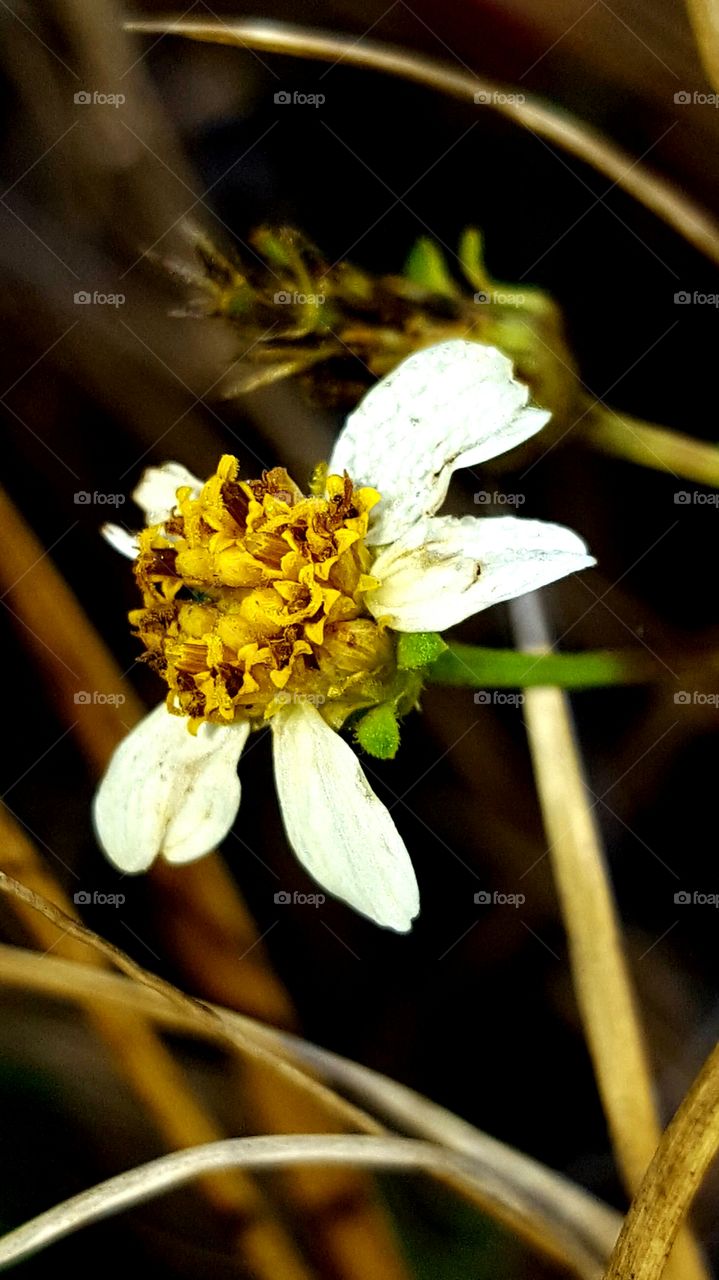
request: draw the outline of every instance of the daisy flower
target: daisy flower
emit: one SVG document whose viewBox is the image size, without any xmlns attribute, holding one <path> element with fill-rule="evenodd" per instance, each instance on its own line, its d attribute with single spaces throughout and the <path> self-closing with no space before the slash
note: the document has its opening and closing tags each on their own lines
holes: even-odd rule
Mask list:
<svg viewBox="0 0 719 1280">
<path fill-rule="evenodd" d="M 422 673 L 404 669 L 398 658 L 402 633 L 441 632 L 471 615 L 594 564 L 581 537 L 560 525 L 513 517 L 437 516 L 455 468 L 478 465 L 522 443 L 542 428 L 550 414 L 528 404 L 528 388 L 515 380 L 509 360 L 496 349 L 456 339 L 413 354 L 367 393 L 340 433 L 327 468 L 319 469 L 306 496 L 280 466 L 250 480 L 241 479 L 237 459 L 226 455 L 204 485 L 176 462 L 147 471 L 134 495 L 148 524 L 136 537 L 114 525 L 104 531 L 115 548 L 132 558 L 143 606 L 129 614 L 149 663 L 167 684 L 167 698 L 125 738 L 110 763 L 94 801 L 95 831 L 108 858 L 123 872 L 144 872 L 158 855 L 176 864 L 202 857 L 228 834 L 241 803 L 237 764 L 250 733 L 268 724 L 272 730 L 275 779 L 288 841 L 306 870 L 322 888 L 385 928 L 406 932 L 419 909 L 418 887 L 409 855 L 390 814 L 372 791 L 355 752 L 338 730 L 347 725 L 376 755 L 393 755 L 396 718 L 418 704 Z"/>
</svg>

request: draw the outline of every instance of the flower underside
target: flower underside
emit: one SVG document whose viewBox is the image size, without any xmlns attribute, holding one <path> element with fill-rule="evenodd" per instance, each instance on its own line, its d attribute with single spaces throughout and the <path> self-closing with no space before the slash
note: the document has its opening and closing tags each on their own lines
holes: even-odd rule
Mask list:
<svg viewBox="0 0 719 1280">
<path fill-rule="evenodd" d="M 190 718 L 192 728 L 204 720 L 226 725 L 238 719 L 261 723 L 296 698 L 314 702 L 329 725 L 339 728 L 351 713 L 386 700 L 396 676 L 395 642 L 391 633 L 369 615 L 363 595 L 378 585 L 371 575 L 373 553 L 365 544 L 369 513 L 381 496 L 371 488 L 354 488 L 348 474 L 327 476 L 320 495 L 304 496 L 283 468 L 274 468 L 256 480 L 240 481 L 238 460 L 226 454 L 197 497 L 189 487 L 178 489 L 176 511 L 169 519 L 142 531 L 135 573 L 143 595 L 143 608 L 131 612 L 130 619 L 145 647 L 144 658 L 168 683 L 168 710 Z"/>
</svg>

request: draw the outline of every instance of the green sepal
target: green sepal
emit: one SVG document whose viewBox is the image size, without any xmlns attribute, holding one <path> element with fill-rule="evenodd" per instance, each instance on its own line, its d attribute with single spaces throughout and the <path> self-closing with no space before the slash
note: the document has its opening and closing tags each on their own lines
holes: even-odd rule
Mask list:
<svg viewBox="0 0 719 1280">
<path fill-rule="evenodd" d="M 467 279 L 474 289 L 484 290 L 492 283 L 484 265 L 483 242 L 482 235 L 478 228 L 469 226 L 464 229 L 460 238 L 458 250 L 458 257 L 465 275 Z"/>
<path fill-rule="evenodd" d="M 419 670 L 429 666 L 433 663 L 449 648 L 440 635 L 434 632 L 417 632 L 401 634 L 398 639 L 397 648 L 397 665 L 400 670 Z"/>
<path fill-rule="evenodd" d="M 410 251 L 405 264 L 404 273 L 412 282 L 436 293 L 451 297 L 457 297 L 460 292 L 448 269 L 443 255 L 437 244 L 427 237 L 421 237 L 415 243 Z"/>
<path fill-rule="evenodd" d="M 392 759 L 396 754 L 400 740 L 399 726 L 394 708 L 391 703 L 383 703 L 368 711 L 354 726 L 354 735 L 359 746 L 370 755 L 380 759 Z"/>
<path fill-rule="evenodd" d="M 253 231 L 251 241 L 254 246 L 274 268 L 288 268 L 291 263 L 291 258 L 286 241 L 287 237 L 282 235 L 282 229 L 278 232 L 273 228 L 266 226 L 261 226 Z"/>
</svg>

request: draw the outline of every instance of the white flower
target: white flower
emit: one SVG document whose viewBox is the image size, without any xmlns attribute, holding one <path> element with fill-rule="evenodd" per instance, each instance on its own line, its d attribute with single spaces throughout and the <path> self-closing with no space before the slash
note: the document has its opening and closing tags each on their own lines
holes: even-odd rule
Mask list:
<svg viewBox="0 0 719 1280">
<path fill-rule="evenodd" d="M 137 624 L 150 656 L 169 684 L 168 702 L 152 711 L 117 749 L 95 798 L 94 817 L 98 838 L 110 860 L 127 873 L 145 870 L 158 855 L 178 864 L 204 855 L 229 833 L 240 804 L 237 762 L 251 728 L 269 722 L 273 732 L 275 778 L 288 840 L 307 871 L 322 887 L 384 927 L 406 932 L 419 909 L 418 888 L 407 850 L 386 807 L 375 797 L 353 750 L 334 729 L 350 712 L 376 705 L 391 685 L 392 632 L 442 631 L 488 606 L 514 597 L 594 564 L 581 537 L 559 525 L 510 517 L 437 517 L 453 471 L 491 459 L 536 434 L 550 414 L 527 404 L 528 389 L 513 379 L 511 364 L 499 351 L 475 343 L 451 341 L 414 354 L 372 389 L 346 421 L 328 465 L 329 480 L 326 497 L 305 498 L 279 468 L 254 483 L 237 481 L 235 460 L 226 458 L 206 486 L 175 463 L 147 471 L 134 495 L 152 529 L 135 537 L 114 526 L 105 531 L 115 548 L 135 560 L 146 607 Z"/>
</svg>

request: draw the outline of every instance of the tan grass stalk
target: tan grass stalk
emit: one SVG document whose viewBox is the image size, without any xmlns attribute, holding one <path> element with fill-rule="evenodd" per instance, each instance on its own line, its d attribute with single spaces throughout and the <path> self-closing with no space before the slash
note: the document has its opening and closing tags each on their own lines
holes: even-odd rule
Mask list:
<svg viewBox="0 0 719 1280">
<path fill-rule="evenodd" d="M 686 5 L 703 65 L 709 80 L 715 90 L 719 92 L 719 5 L 716 0 L 686 0 Z"/>
<path fill-rule="evenodd" d="M 574 734 L 568 699 L 559 688 L 537 687 L 524 690 L 524 714 L 535 777 L 566 934 L 575 992 L 616 1159 L 630 1197 L 636 1193 L 662 1136 L 652 1075 L 624 950 L 620 921 Z M 512 611 L 520 647 L 529 652 L 549 652 L 543 616 L 536 595 L 513 602 Z M 686 1233 L 678 1239 L 670 1271 L 675 1280 L 706 1280 L 707 1272 L 692 1239 Z"/>
</svg>

